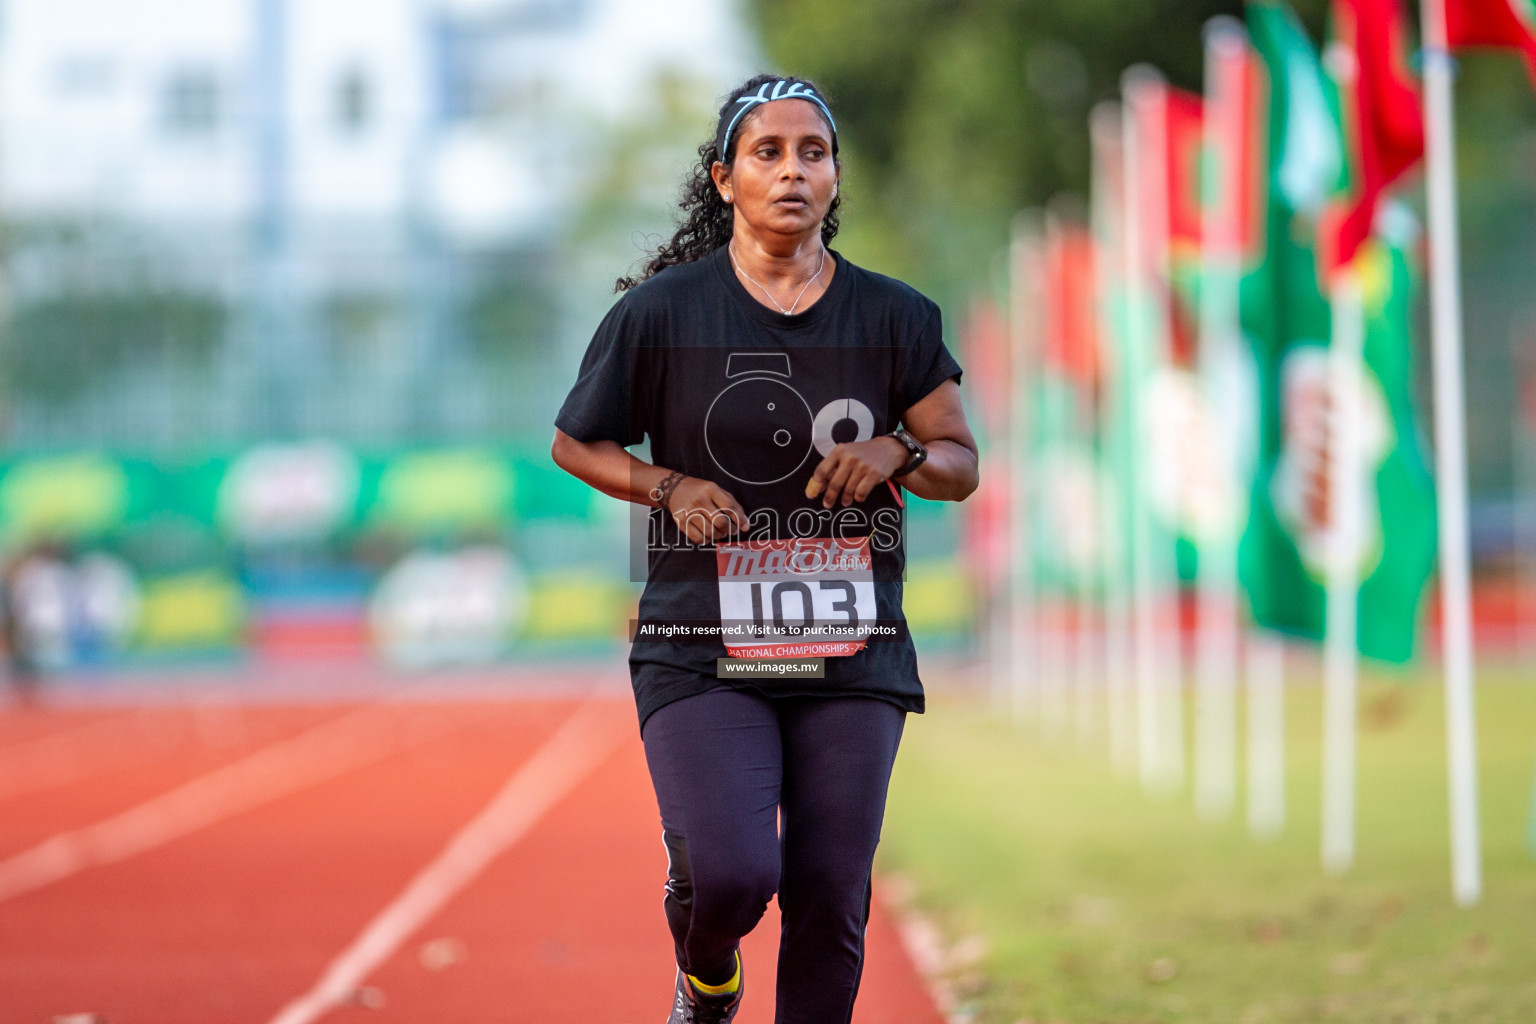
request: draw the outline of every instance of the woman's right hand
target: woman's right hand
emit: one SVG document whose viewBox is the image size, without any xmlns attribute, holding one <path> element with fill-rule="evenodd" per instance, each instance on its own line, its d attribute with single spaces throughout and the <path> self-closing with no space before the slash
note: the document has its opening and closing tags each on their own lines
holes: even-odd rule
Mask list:
<svg viewBox="0 0 1536 1024">
<path fill-rule="evenodd" d="M 714 544 L 748 528 L 747 517 L 743 508 L 734 496 L 713 482 L 686 476 L 676 486 L 671 495 L 668 510 L 679 529 L 695 544 Z"/>
</svg>

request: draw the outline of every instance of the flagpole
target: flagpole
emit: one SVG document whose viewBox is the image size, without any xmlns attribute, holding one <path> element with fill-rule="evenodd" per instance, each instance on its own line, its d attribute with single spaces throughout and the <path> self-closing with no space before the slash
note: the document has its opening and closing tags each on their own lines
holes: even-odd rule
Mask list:
<svg viewBox="0 0 1536 1024">
<path fill-rule="evenodd" d="M 1045 559 L 1036 559 L 1041 576 L 1038 609 L 1041 623 L 1042 677 L 1042 700 L 1041 731 L 1044 738 L 1055 741 L 1065 733 L 1069 717 L 1070 679 L 1066 633 L 1063 618 L 1065 604 L 1060 572 L 1048 572 Z M 1059 342 L 1053 335 L 1060 318 L 1056 311 L 1064 299 L 1056 290 L 1055 263 L 1059 241 L 1048 212 L 1041 212 L 1041 238 L 1035 276 L 1040 297 L 1035 307 L 1041 312 L 1037 322 L 1040 332 L 1035 354 L 1042 379 L 1046 379 L 1047 352 L 1057 351 Z M 1035 467 L 1041 501 L 1035 512 L 1047 524 L 1055 524 L 1059 509 L 1062 438 L 1058 432 L 1061 425 L 1053 414 L 1038 422 L 1045 456 Z"/>
<path fill-rule="evenodd" d="M 1360 287 L 1351 268 L 1339 271 L 1330 292 L 1332 334 L 1329 352 L 1328 513 L 1324 666 L 1324 714 L 1322 860 L 1325 870 L 1338 875 L 1353 866 L 1355 845 L 1356 748 L 1358 668 L 1359 541 L 1362 535 L 1363 475 L 1361 440 L 1363 410 L 1360 403 L 1364 326 Z"/>
<path fill-rule="evenodd" d="M 1279 636 L 1266 630 L 1253 629 L 1249 632 L 1247 647 L 1247 686 L 1248 824 L 1251 836 L 1268 841 L 1280 835 L 1285 819 L 1284 677 L 1285 645 Z"/>
<path fill-rule="evenodd" d="M 1063 471 L 1077 471 L 1079 457 L 1091 449 L 1094 394 L 1081 377 L 1076 346 L 1083 340 L 1068 333 L 1081 323 L 1080 293 L 1075 288 L 1074 252 L 1070 246 L 1082 217 L 1076 198 L 1064 193 L 1052 199 L 1046 210 L 1047 250 L 1050 254 L 1051 272 L 1046 276 L 1053 289 L 1054 313 L 1052 330 L 1063 333 L 1053 339 L 1056 351 L 1064 355 L 1073 398 L 1062 424 L 1062 450 L 1071 460 L 1058 463 Z M 1060 617 L 1064 676 L 1070 693 L 1070 714 L 1075 744 L 1086 747 L 1096 731 L 1094 641 L 1091 629 L 1093 594 L 1090 584 L 1092 562 L 1078 562 L 1080 552 L 1068 551 L 1063 558 Z M 1097 507 L 1082 514 L 1096 515 Z"/>
<path fill-rule="evenodd" d="M 1236 795 L 1236 690 L 1239 656 L 1239 623 L 1236 597 L 1237 553 L 1234 523 L 1220 523 L 1200 545 L 1198 580 L 1198 641 L 1196 671 L 1196 806 L 1203 815 L 1217 819 L 1230 814 Z M 1239 295 L 1241 160 L 1229 159 L 1214 162 L 1220 176 L 1214 198 L 1202 203 L 1199 362 L 1201 393 L 1216 431 L 1212 441 L 1218 460 L 1219 487 L 1236 489 L 1233 437 L 1238 432 L 1224 416 L 1221 371 L 1233 362 L 1240 335 Z M 1202 144 L 1208 153 L 1231 153 L 1242 145 L 1244 121 L 1242 75 L 1246 36 L 1237 20 L 1222 16 L 1208 21 L 1205 35 L 1207 96 Z"/>
<path fill-rule="evenodd" d="M 1039 227 L 1027 213 L 1015 216 L 1011 233 L 1009 279 L 1009 331 L 1011 384 L 1014 392 L 1009 411 L 1008 445 L 1010 476 L 1010 510 L 1013 559 L 1009 579 L 1009 627 L 1010 659 L 1008 688 L 1012 714 L 1017 723 L 1039 712 L 1039 636 L 1035 626 L 1032 527 L 1029 504 L 1032 491 L 1029 480 L 1031 432 L 1028 419 L 1032 345 L 1031 315 L 1037 315 L 1038 303 L 1034 261 Z"/>
<path fill-rule="evenodd" d="M 1153 577 L 1158 594 L 1157 621 L 1156 713 L 1160 759 L 1157 782 L 1161 790 L 1172 793 L 1183 783 L 1185 765 L 1182 597 L 1177 560 L 1177 541 L 1184 481 L 1179 478 L 1182 468 L 1176 456 L 1164 470 L 1174 476 L 1169 491 L 1178 496 L 1168 532 L 1153 531 Z M 1171 303 L 1169 174 L 1168 85 L 1160 73 L 1147 68 L 1145 96 L 1151 115 L 1141 122 L 1147 130 L 1141 170 L 1149 182 L 1153 201 L 1146 204 L 1144 234 L 1151 263 L 1150 278 L 1157 290 L 1147 293 L 1158 329 L 1148 337 L 1149 370 L 1158 369 L 1170 360 Z M 1149 419 L 1144 419 L 1145 430 L 1158 429 Z"/>
<path fill-rule="evenodd" d="M 1086 748 L 1094 738 L 1098 727 L 1097 703 L 1098 695 L 1098 677 L 1093 616 L 1094 596 L 1091 584 L 1092 563 L 1078 567 L 1080 575 L 1072 609 L 1073 630 L 1074 696 L 1074 739 L 1079 746 Z M 1085 515 L 1096 514 L 1096 510 L 1085 510 Z"/>
<path fill-rule="evenodd" d="M 1439 546 L 1453 895 L 1460 906 L 1478 903 L 1482 893 L 1475 722 L 1463 388 L 1459 240 L 1457 218 L 1452 85 L 1453 63 L 1447 44 L 1445 0 L 1422 0 L 1428 203 L 1431 272 L 1430 289 L 1434 378 L 1434 406 L 1438 492 Z"/>
<path fill-rule="evenodd" d="M 1074 633 L 1074 721 L 1076 742 L 1085 749 L 1095 736 L 1098 726 L 1097 702 L 1098 698 L 1098 678 L 1094 615 L 1093 569 L 1091 561 L 1078 566 L 1078 587 L 1073 607 Z M 1097 514 L 1097 486 L 1090 495 L 1095 507 L 1084 511 L 1085 516 Z M 1091 434 L 1085 447 L 1090 456 L 1092 451 Z M 1096 470 L 1096 462 L 1090 458 L 1088 463 L 1090 470 Z M 1080 427 L 1090 421 L 1079 422 Z M 1085 401 L 1092 401 L 1091 397 L 1085 397 Z"/>
<path fill-rule="evenodd" d="M 1132 446 L 1146 431 L 1146 392 L 1150 342 L 1146 329 L 1147 315 L 1144 276 L 1144 206 L 1141 193 L 1145 144 L 1139 137 L 1146 91 L 1158 81 L 1156 73 L 1139 65 L 1127 71 L 1122 80 L 1125 107 L 1122 124 L 1124 238 L 1123 243 L 1126 341 L 1127 439 Z M 1158 672 L 1156 593 L 1152 569 L 1153 532 L 1148 505 L 1145 460 L 1132 452 L 1127 498 L 1130 521 L 1134 696 L 1138 772 L 1144 789 L 1157 788 L 1162 758 L 1157 716 Z"/>
<path fill-rule="evenodd" d="M 1122 241 L 1121 226 L 1112 211 L 1124 200 L 1115 194 L 1123 168 L 1118 168 L 1122 131 L 1120 105 L 1107 101 L 1097 104 L 1090 113 L 1090 135 L 1092 150 L 1091 218 L 1095 244 L 1095 290 L 1101 368 L 1098 412 L 1101 462 L 1111 468 L 1100 475 L 1100 535 L 1103 575 L 1102 614 L 1103 674 L 1111 765 L 1116 771 L 1129 774 L 1134 764 L 1135 737 L 1130 688 L 1132 675 L 1129 589 L 1126 572 L 1124 534 L 1124 424 L 1119 422 L 1125 385 L 1123 356 L 1115 351 L 1114 341 L 1119 335 L 1113 296 L 1124 291 L 1116 287 L 1117 258 Z"/>
</svg>

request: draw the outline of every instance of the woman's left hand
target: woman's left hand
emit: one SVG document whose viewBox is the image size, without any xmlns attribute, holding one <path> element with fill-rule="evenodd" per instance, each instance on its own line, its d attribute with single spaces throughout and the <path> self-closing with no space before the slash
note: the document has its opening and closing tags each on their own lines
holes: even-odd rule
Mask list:
<svg viewBox="0 0 1536 1024">
<path fill-rule="evenodd" d="M 888 436 L 881 436 L 866 441 L 837 444 L 817 466 L 806 488 L 806 496 L 813 499 L 821 496 L 824 508 L 831 508 L 840 501 L 843 506 L 864 501 L 873 490 L 908 462 L 909 452 L 898 440 Z"/>
</svg>

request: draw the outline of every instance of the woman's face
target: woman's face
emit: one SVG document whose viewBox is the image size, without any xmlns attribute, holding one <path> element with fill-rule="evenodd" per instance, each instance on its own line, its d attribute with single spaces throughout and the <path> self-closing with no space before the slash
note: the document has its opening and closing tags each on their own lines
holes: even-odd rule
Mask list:
<svg viewBox="0 0 1536 1024">
<path fill-rule="evenodd" d="M 830 129 L 817 108 L 807 100 L 787 99 L 762 104 L 738 131 L 734 162 L 728 174 L 718 161 L 712 170 L 716 185 L 735 209 L 738 229 L 743 221 L 756 232 L 781 235 L 818 234 L 836 191 L 839 172 L 831 148 Z"/>
</svg>

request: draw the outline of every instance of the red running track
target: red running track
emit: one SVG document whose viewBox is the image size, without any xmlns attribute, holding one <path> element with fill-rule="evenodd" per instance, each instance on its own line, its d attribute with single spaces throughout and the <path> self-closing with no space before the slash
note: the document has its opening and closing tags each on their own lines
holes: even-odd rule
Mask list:
<svg viewBox="0 0 1536 1024">
<path fill-rule="evenodd" d="M 71 1014 L 94 1014 L 107 1024 L 275 1024 L 287 1008 L 292 1020 L 563 1024 L 661 1024 L 669 1009 L 674 969 L 660 901 L 666 861 L 630 701 L 618 696 L 488 697 L 484 693 L 449 699 L 198 705 L 0 709 L 0 1022 L 51 1022 Z M 942 1022 L 882 906 L 875 905 L 857 1024 L 938 1024 Z M 777 916 L 770 914 L 744 944 L 749 994 L 739 1024 L 770 1024 Z M 325 998 L 294 1010 L 373 922 L 379 926 L 341 1006 Z M 479 842 L 480 865 L 441 855 L 461 832 L 460 855 Z M 400 903 L 416 884 L 415 919 Z M 460 886 L 440 883 L 458 869 Z"/>
</svg>

